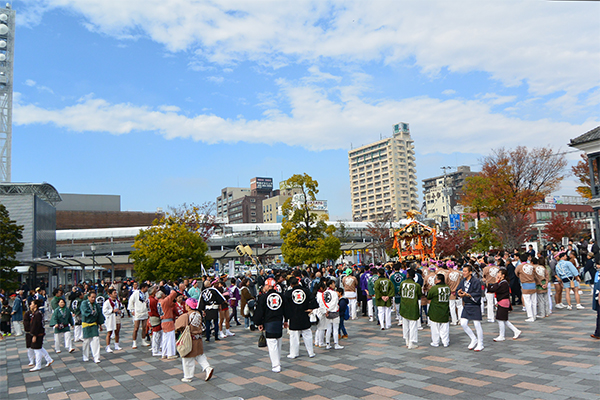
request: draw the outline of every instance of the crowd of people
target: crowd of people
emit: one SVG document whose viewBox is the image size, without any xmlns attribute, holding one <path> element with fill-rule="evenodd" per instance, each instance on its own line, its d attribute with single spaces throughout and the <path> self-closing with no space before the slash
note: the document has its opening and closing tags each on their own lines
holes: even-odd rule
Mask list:
<svg viewBox="0 0 600 400">
<path fill-rule="evenodd" d="M 289 359 L 300 357 L 300 336 L 308 357 L 315 357 L 315 347 L 343 351 L 342 340 L 349 338 L 345 325 L 362 316 L 377 324 L 381 330 L 390 330 L 396 322 L 403 330 L 404 345 L 411 350 L 419 347 L 419 331 L 429 327 L 432 347 L 450 346 L 450 325 L 460 325 L 470 340 L 467 348 L 476 352 L 484 350 L 483 321 L 498 324 L 496 342 L 505 341 L 507 327 L 512 333 L 512 339 L 517 340 L 523 333 L 509 321 L 510 310 L 522 306 L 528 323 L 550 316 L 554 308 L 584 309 L 580 285 L 583 280 L 592 288 L 592 303 L 599 316 L 600 260 L 594 259 L 594 253 L 586 254 L 587 267 L 573 263 L 573 250 L 569 249 L 546 249 L 539 255 L 532 248 L 522 252 L 501 251 L 467 257 L 463 259 L 425 260 L 421 262 L 389 262 L 382 265 L 341 265 L 325 267 L 298 267 L 287 270 L 259 269 L 256 276 L 249 273 L 235 277 L 207 276 L 176 281 L 142 282 L 126 279 L 118 282 L 74 285 L 66 294 L 61 286 L 55 289 L 49 299 L 40 287 L 27 297 L 22 289 L 10 296 L 2 291 L 2 335 L 25 336 L 31 372 L 40 370 L 44 360 L 49 367 L 54 361 L 43 346 L 47 326 L 54 331 L 54 353 L 76 351 L 75 342 L 83 342 L 81 360 L 101 363 L 101 332 L 105 330 L 104 353 L 109 354 L 123 349 L 121 326 L 123 318 L 132 319 L 131 348 L 150 347 L 152 356 L 170 359 L 181 358 L 184 383 L 193 380 L 197 362 L 209 381 L 214 371 L 204 353 L 204 342 L 225 340 L 233 335 L 231 324 L 259 332 L 259 344 L 268 348 L 272 371 L 281 372 L 282 337 L 289 334 Z M 598 320 L 596 330 L 591 336 L 600 339 Z"/>
</svg>

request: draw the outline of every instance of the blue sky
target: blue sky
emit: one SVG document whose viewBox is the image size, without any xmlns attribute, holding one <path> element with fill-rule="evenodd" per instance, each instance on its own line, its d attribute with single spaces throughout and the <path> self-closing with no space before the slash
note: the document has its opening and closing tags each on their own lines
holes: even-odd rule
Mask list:
<svg viewBox="0 0 600 400">
<path fill-rule="evenodd" d="M 150 0 L 24 0 L 11 2 L 17 13 L 15 61 L 12 174 L 13 182 L 51 182 L 62 193 L 120 194 L 123 210 L 152 210 L 193 202 L 214 201 L 222 186 L 247 186 L 253 176 L 271 176 L 276 183 L 296 173 L 308 173 L 320 183 L 320 198 L 329 200 L 331 219 L 350 219 L 350 206 L 347 150 L 392 134 L 392 124 L 408 121 L 416 147 L 418 180 L 441 174 L 441 166 L 469 165 L 478 171 L 480 159 L 496 147 L 549 146 L 566 151 L 568 140 L 600 124 L 600 4 L 593 2 L 499 1 L 424 2 L 414 1 L 341 2 L 311 1 L 286 2 Z M 564 181 L 561 194 L 574 194 L 575 183 L 572 177 Z M 578 161 L 578 153 L 569 153 L 570 163 Z"/>
</svg>

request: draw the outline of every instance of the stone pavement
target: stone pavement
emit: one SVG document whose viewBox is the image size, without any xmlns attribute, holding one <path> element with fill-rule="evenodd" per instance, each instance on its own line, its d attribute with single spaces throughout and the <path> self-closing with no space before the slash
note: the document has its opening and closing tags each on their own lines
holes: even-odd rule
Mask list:
<svg viewBox="0 0 600 400">
<path fill-rule="evenodd" d="M 216 373 L 211 381 L 204 382 L 198 366 L 195 380 L 189 384 L 181 382 L 182 372 L 180 360 L 165 361 L 152 357 L 146 346 L 131 350 L 130 332 L 131 322 L 124 320 L 123 350 L 107 355 L 102 345 L 100 364 L 81 362 L 81 343 L 77 344 L 77 352 L 56 354 L 53 350 L 53 335 L 48 335 L 44 345 L 56 362 L 51 366 L 35 373 L 30 372 L 23 338 L 10 337 L 0 343 L 0 399 L 60 400 L 104 399 L 230 399 L 235 400 L 302 399 L 306 400 L 333 399 L 340 400 L 363 399 L 383 400 L 388 398 L 403 399 L 489 398 L 494 399 L 600 399 L 600 342 L 589 337 L 595 327 L 595 314 L 590 306 L 589 289 L 581 299 L 586 307 L 583 311 L 556 310 L 550 317 L 531 323 L 524 322 L 525 315 L 520 308 L 511 314 L 511 321 L 524 332 L 520 339 L 496 343 L 491 340 L 498 332 L 497 324 L 483 322 L 485 349 L 479 353 L 467 350 L 468 338 L 459 326 L 451 326 L 451 345 L 447 348 L 431 348 L 429 329 L 419 331 L 419 348 L 411 351 L 403 347 L 401 328 L 396 326 L 383 332 L 366 318 L 346 322 L 350 338 L 340 342 L 346 347 L 342 350 L 316 349 L 317 356 L 310 360 L 301 346 L 301 357 L 295 360 L 287 360 L 288 341 L 284 338 L 281 374 L 271 373 L 267 350 L 257 348 L 258 333 L 234 327 L 235 336 L 218 342 L 205 343 L 205 351 Z"/>
</svg>

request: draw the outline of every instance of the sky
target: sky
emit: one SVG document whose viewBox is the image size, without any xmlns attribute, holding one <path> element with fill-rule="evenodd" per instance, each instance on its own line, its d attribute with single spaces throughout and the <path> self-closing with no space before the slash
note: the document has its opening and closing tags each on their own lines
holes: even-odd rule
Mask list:
<svg viewBox="0 0 600 400">
<path fill-rule="evenodd" d="M 571 1 L 346 1 L 24 0 L 10 2 L 17 15 L 14 68 L 14 99 L 12 157 L 12 182 L 50 182 L 61 193 L 120 194 L 122 210 L 143 211 L 215 200 L 224 186 L 248 187 L 252 176 L 273 177 L 275 184 L 297 173 L 307 173 L 319 182 L 319 199 L 328 200 L 330 219 L 351 219 L 348 150 L 392 135 L 392 125 L 407 121 L 415 144 L 418 181 L 442 174 L 441 167 L 465 165 L 479 171 L 482 158 L 499 148 L 552 146 L 574 165 L 581 155 L 566 145 L 570 140 L 600 124 L 600 3 Z M 575 195 L 576 178 L 569 176 L 557 194 Z"/>
</svg>

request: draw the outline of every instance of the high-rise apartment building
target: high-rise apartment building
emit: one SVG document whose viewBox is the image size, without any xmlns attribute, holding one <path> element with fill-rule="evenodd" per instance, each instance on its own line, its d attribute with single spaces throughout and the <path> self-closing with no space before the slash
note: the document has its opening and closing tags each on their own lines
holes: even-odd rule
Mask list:
<svg viewBox="0 0 600 400">
<path fill-rule="evenodd" d="M 414 209 L 418 209 L 416 171 L 414 143 L 410 135 L 409 124 L 401 122 L 393 126 L 393 136 L 349 151 L 349 171 L 351 188 L 352 214 L 354 221 L 372 221 L 386 219 L 398 220 L 405 217 L 405 212 Z"/>
<path fill-rule="evenodd" d="M 469 166 L 459 166 L 456 171 L 449 172 L 442 175 L 423 180 L 423 193 L 426 209 L 426 214 L 427 218 L 431 218 L 443 225 L 449 221 L 449 215 L 462 213 L 462 207 L 458 206 L 462 193 L 462 189 L 466 182 L 466 178 L 478 175 L 478 172 L 472 172 Z"/>
</svg>

